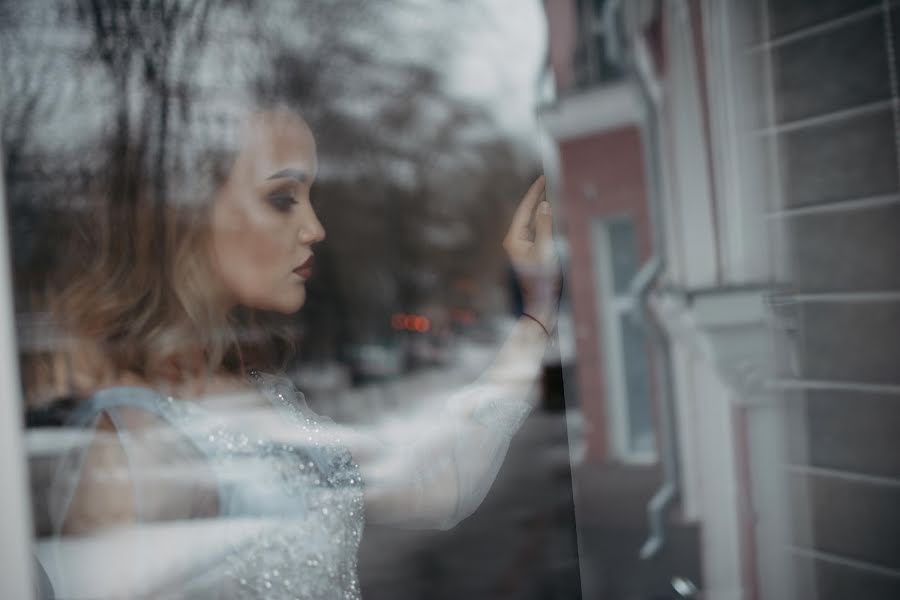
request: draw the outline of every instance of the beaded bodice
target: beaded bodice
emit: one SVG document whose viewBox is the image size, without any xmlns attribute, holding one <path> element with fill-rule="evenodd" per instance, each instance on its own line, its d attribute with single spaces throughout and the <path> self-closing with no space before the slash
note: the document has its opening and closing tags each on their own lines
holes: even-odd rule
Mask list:
<svg viewBox="0 0 900 600">
<path fill-rule="evenodd" d="M 335 429 L 327 418 L 312 413 L 301 394 L 288 379 L 252 371 L 250 379 L 297 435 L 292 436 L 290 443 L 276 442 L 228 419 L 218 417 L 196 404 L 174 399 L 145 388 L 114 388 L 97 393 L 84 414 L 114 413 L 118 407 L 140 408 L 156 415 L 190 440 L 205 458 L 218 483 L 218 520 L 227 528 L 233 522 L 236 529 L 250 521 L 254 527 L 252 536 L 224 536 L 226 546 L 223 558 L 181 590 L 188 598 L 288 599 L 354 599 L 360 597 L 357 575 L 357 554 L 364 524 L 362 484 L 358 468 L 338 438 L 322 435 Z"/>
<path fill-rule="evenodd" d="M 276 412 L 233 411 L 174 399 L 143 387 L 121 387 L 98 391 L 79 408 L 81 425 L 92 425 L 101 413 L 108 415 L 127 454 L 132 441 L 126 409 L 136 409 L 156 415 L 182 440 L 190 442 L 189 461 L 199 457 L 215 478 L 217 507 L 214 521 L 218 529 L 227 530 L 204 565 L 151 591 L 149 597 L 272 599 L 358 599 L 357 555 L 364 522 L 361 472 L 337 434 L 339 427 L 310 411 L 302 395 L 287 378 L 254 372 L 248 378 Z M 450 528 L 474 511 L 483 500 L 501 465 L 511 438 L 531 408 L 526 401 L 506 398 L 504 387 L 484 382 L 464 388 L 450 398 L 438 419 L 441 426 L 395 447 L 379 443 L 366 446 L 358 432 L 353 441 L 367 449 L 368 518 L 374 522 L 419 527 Z M 78 480 L 80 467 L 63 464 L 57 479 L 65 483 L 52 496 L 62 500 L 54 512 L 58 535 Z M 136 500 L 147 490 L 140 461 L 128 461 Z M 154 521 L 154 512 L 135 507 L 139 523 Z M 148 562 L 141 556 L 135 561 L 140 567 Z M 138 428 L 134 439 L 139 442 L 143 432 Z M 137 546 L 150 548 L 139 539 Z"/>
<path fill-rule="evenodd" d="M 289 422 L 299 425 L 306 437 L 306 444 L 300 447 L 257 440 L 255 446 L 240 433 L 235 440 L 229 439 L 233 434 L 223 433 L 216 443 L 225 446 L 222 456 L 226 462 L 232 462 L 244 451 L 264 467 L 266 483 L 277 496 L 282 494 L 288 505 L 273 516 L 289 518 L 274 522 L 267 536 L 255 538 L 249 547 L 237 548 L 230 556 L 230 576 L 237 581 L 240 598 L 339 598 L 348 600 L 360 598 L 357 574 L 357 554 L 364 523 L 362 483 L 357 465 L 338 438 L 322 436 L 322 428 L 331 424 L 327 418 L 316 415 L 308 408 L 302 395 L 287 379 L 253 371 L 250 376 L 253 381 Z M 240 514 L 244 511 L 255 512 L 252 499 L 247 503 L 247 487 L 240 485 L 240 489 L 225 493 L 223 509 L 231 514 Z"/>
</svg>

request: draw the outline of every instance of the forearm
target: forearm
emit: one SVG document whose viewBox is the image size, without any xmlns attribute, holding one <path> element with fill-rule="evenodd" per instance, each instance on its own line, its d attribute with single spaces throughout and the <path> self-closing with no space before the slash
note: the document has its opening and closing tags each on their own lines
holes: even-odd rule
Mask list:
<svg viewBox="0 0 900 600">
<path fill-rule="evenodd" d="M 497 385 L 509 386 L 510 395 L 527 391 L 539 375 L 544 354 L 550 339 L 548 332 L 550 325 L 542 325 L 550 318 L 535 315 L 531 318 L 522 315 L 515 323 L 493 361 L 477 381 Z"/>
<path fill-rule="evenodd" d="M 407 447 L 402 460 L 381 462 L 391 467 L 368 469 L 366 501 L 374 509 L 366 515 L 402 519 L 412 525 L 448 528 L 469 515 L 478 507 L 489 489 L 506 455 L 511 439 L 533 407 L 533 387 L 540 377 L 543 357 L 556 321 L 559 268 L 553 245 L 551 209 L 545 198 L 542 176 L 531 187 L 517 209 L 503 245 L 508 253 L 522 291 L 526 316 L 521 317 L 513 327 L 495 358 L 476 380 L 451 396 L 436 423 L 439 433 L 426 432 L 415 447 Z"/>
<path fill-rule="evenodd" d="M 449 528 L 476 510 L 489 489 L 506 454 L 510 439 L 532 408 L 529 396 L 540 369 L 547 336 L 541 325 L 524 316 L 513 327 L 493 362 L 478 379 L 451 395 L 438 418 L 417 430 L 416 440 L 398 440 L 380 445 L 379 450 L 360 462 L 366 484 L 367 518 L 372 522 L 420 528 Z"/>
<path fill-rule="evenodd" d="M 543 358 L 550 340 L 548 330 L 553 319 L 545 314 L 540 317 L 520 317 L 512 328 L 493 361 L 476 380 L 458 393 L 452 402 L 456 404 L 457 414 L 483 421 L 482 415 L 495 411 L 503 412 L 528 411 L 524 408 L 515 408 L 525 405 L 530 409 L 534 401 L 533 389 L 541 374 Z"/>
</svg>

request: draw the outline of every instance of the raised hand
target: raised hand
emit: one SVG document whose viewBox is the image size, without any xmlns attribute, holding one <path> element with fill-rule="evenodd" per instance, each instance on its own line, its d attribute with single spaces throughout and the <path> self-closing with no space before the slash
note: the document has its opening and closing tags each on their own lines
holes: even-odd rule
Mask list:
<svg viewBox="0 0 900 600">
<path fill-rule="evenodd" d="M 523 295 L 524 311 L 539 321 L 548 331 L 554 326 L 557 309 L 557 295 L 560 278 L 560 268 L 553 241 L 553 221 L 550 203 L 546 200 L 544 176 L 540 176 L 530 187 L 514 213 L 511 225 L 502 243 L 515 270 Z"/>
</svg>

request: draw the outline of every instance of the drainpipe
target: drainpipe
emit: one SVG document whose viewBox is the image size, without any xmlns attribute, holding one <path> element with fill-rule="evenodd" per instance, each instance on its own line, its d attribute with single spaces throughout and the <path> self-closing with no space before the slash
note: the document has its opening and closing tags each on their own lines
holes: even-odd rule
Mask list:
<svg viewBox="0 0 900 600">
<path fill-rule="evenodd" d="M 666 238 L 663 225 L 661 144 L 658 118 L 661 99 L 661 90 L 646 43 L 640 34 L 633 36 L 627 48 L 621 24 L 622 14 L 622 0 L 609 0 L 604 13 L 608 56 L 619 63 L 636 83 L 644 111 L 643 127 L 644 141 L 642 145 L 649 199 L 648 206 L 653 252 L 629 285 L 629 295 L 633 298 L 631 318 L 640 325 L 650 341 L 654 354 L 658 387 L 661 458 L 663 483 L 648 503 L 647 512 L 649 534 L 639 553 L 640 559 L 647 560 L 657 555 L 666 542 L 666 517 L 668 510 L 679 494 L 680 468 L 678 461 L 678 445 L 669 342 L 665 331 L 650 309 L 648 299 L 665 267 Z"/>
</svg>

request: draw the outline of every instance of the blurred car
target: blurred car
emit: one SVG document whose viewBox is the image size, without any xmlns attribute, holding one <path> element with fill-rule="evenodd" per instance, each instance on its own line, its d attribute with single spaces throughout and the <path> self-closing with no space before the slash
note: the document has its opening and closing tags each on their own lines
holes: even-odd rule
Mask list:
<svg viewBox="0 0 900 600">
<path fill-rule="evenodd" d="M 406 364 L 406 358 L 402 346 L 395 344 L 364 343 L 350 346 L 345 353 L 346 361 L 350 369 L 352 381 L 358 383 L 369 380 L 382 379 L 398 376 L 404 371 Z"/>
<path fill-rule="evenodd" d="M 441 336 L 424 334 L 414 336 L 409 340 L 408 349 L 409 354 L 408 359 L 411 365 L 416 366 L 441 366 L 449 364 L 452 360 L 453 346 L 450 335 L 445 335 Z"/>
<path fill-rule="evenodd" d="M 404 336 L 404 345 L 406 349 L 408 365 L 412 367 L 441 366 L 449 364 L 452 360 L 454 341 L 450 311 L 443 306 L 432 304 L 424 306 L 412 313 L 398 313 L 392 316 L 391 323 L 392 327 Z"/>
</svg>

